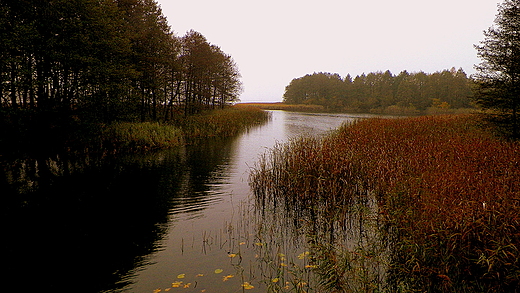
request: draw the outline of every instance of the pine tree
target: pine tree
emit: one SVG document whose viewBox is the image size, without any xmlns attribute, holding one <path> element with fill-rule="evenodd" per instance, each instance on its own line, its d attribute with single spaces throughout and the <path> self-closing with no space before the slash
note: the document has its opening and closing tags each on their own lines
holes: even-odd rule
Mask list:
<svg viewBox="0 0 520 293">
<path fill-rule="evenodd" d="M 484 32 L 485 39 L 475 46 L 478 52 L 478 56 L 482 61 L 479 65 L 475 66 L 477 72 L 473 77 L 477 85 L 477 91 L 475 97 L 475 102 L 485 109 L 492 110 L 488 114 L 492 121 L 496 122 L 500 129 L 505 130 L 508 134 L 515 138 L 519 138 L 520 131 L 519 126 L 520 86 L 520 3 L 516 0 L 506 0 L 498 6 L 498 13 L 493 26 Z"/>
</svg>

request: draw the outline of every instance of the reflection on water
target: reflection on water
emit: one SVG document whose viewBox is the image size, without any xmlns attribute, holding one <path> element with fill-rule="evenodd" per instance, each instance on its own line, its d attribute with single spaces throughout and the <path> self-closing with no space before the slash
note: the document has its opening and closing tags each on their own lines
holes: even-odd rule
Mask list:
<svg viewBox="0 0 520 293">
<path fill-rule="evenodd" d="M 266 125 L 252 129 L 235 139 L 215 140 L 181 148 L 153 153 L 113 157 L 80 156 L 74 157 L 63 154 L 45 158 L 5 159 L 0 162 L 0 193 L 3 240 L 0 248 L 5 257 L 5 266 L 11 269 L 1 277 L 6 281 L 5 288 L 21 286 L 16 280 L 23 279 L 22 290 L 52 289 L 57 292 L 152 292 L 157 289 L 167 290 L 177 283 L 186 292 L 232 292 L 246 290 L 250 286 L 262 292 L 276 284 L 286 286 L 280 275 L 272 275 L 273 257 L 279 262 L 299 264 L 302 278 L 311 269 L 306 252 L 306 239 L 290 237 L 268 240 L 261 230 L 268 231 L 260 224 L 277 223 L 272 228 L 285 235 L 291 226 L 281 226 L 280 222 L 255 221 L 247 179 L 250 170 L 261 154 L 277 143 L 300 134 L 319 135 L 355 118 L 347 115 L 307 114 L 273 111 L 272 120 Z"/>
<path fill-rule="evenodd" d="M 62 155 L 47 158 L 6 160 L 2 162 L 0 181 L 3 240 L 1 246 L 9 272 L 4 274 L 3 279 L 17 281 L 24 278 L 24 290 L 52 288 L 60 292 L 97 292 L 129 286 L 131 279 L 131 273 L 135 268 L 148 264 L 147 256 L 160 249 L 159 242 L 164 236 L 172 213 L 200 211 L 219 198 L 203 184 L 211 177 L 222 177 L 224 161 L 230 155 L 230 140 L 192 147 L 175 149 L 144 155 L 135 155 L 120 157 L 69 157 Z"/>
<path fill-rule="evenodd" d="M 71 158 L 64 156 L 41 159 L 26 159 L 3 162 L 1 179 L 2 201 L 2 230 L 4 234 L 1 246 L 6 266 L 10 268 L 3 278 L 8 281 L 8 285 L 23 285 L 24 290 L 39 289 L 53 289 L 59 292 L 71 290 L 75 292 L 96 292 L 125 286 L 125 276 L 137 265 L 142 265 L 146 256 L 157 249 L 157 241 L 165 232 L 172 188 L 178 188 L 184 157 L 181 150 L 172 150 L 154 157 L 98 158 Z M 9 280 L 19 282 L 11 284 Z"/>
</svg>

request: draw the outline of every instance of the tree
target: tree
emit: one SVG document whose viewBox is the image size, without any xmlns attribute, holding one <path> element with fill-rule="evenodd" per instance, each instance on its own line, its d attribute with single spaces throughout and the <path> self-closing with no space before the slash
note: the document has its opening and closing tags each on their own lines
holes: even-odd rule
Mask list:
<svg viewBox="0 0 520 293">
<path fill-rule="evenodd" d="M 242 88 L 240 80 L 240 74 L 236 65 L 231 57 L 223 52 L 218 46 L 210 44 L 207 40 L 201 33 L 191 30 L 180 40 L 182 45 L 181 49 L 180 60 L 182 67 L 182 92 L 184 107 L 184 111 L 186 115 L 197 113 L 204 109 L 211 108 L 218 106 L 222 107 L 237 100 Z"/>
<path fill-rule="evenodd" d="M 478 57 L 483 61 L 475 67 L 477 73 L 473 75 L 477 88 L 475 99 L 476 103 L 483 108 L 491 111 L 488 115 L 498 126 L 514 138 L 519 138 L 520 131 L 519 127 L 520 85 L 520 3 L 516 0 L 506 0 L 498 6 L 498 13 L 493 26 L 484 32 L 485 39 L 475 46 Z"/>
</svg>

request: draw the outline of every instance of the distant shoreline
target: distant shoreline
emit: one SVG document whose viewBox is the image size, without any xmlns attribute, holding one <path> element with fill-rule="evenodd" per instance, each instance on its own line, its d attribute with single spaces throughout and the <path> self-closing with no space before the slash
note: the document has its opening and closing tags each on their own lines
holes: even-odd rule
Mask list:
<svg viewBox="0 0 520 293">
<path fill-rule="evenodd" d="M 288 104 L 281 102 L 247 102 L 245 103 L 239 103 L 235 104 L 235 107 L 251 107 L 266 110 L 279 110 L 299 112 L 335 113 L 353 113 L 357 114 L 361 113 L 374 114 L 403 115 L 409 115 L 413 116 L 418 115 L 428 115 L 451 114 L 469 114 L 478 112 L 479 110 L 475 108 L 455 108 L 443 109 L 434 107 L 430 107 L 423 111 L 420 111 L 414 108 L 394 106 L 383 108 L 370 109 L 369 111 L 361 111 L 354 109 L 329 109 L 321 105 L 309 104 Z"/>
</svg>

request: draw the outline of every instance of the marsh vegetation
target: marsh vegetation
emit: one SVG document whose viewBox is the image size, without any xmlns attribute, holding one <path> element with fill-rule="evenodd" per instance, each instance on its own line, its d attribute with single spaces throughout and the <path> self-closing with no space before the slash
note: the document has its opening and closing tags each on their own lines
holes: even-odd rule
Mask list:
<svg viewBox="0 0 520 293">
<path fill-rule="evenodd" d="M 511 292 L 518 288 L 520 231 L 518 223 L 519 205 L 520 145 L 498 139 L 491 132 L 476 126 L 479 122 L 476 117 L 463 115 L 390 119 L 368 119 L 343 127 L 323 139 L 303 137 L 275 147 L 260 160 L 251 174 L 250 182 L 260 207 L 281 209 L 307 238 L 319 287 L 332 292 Z M 352 233 L 357 233 L 356 242 L 352 242 Z"/>
</svg>

